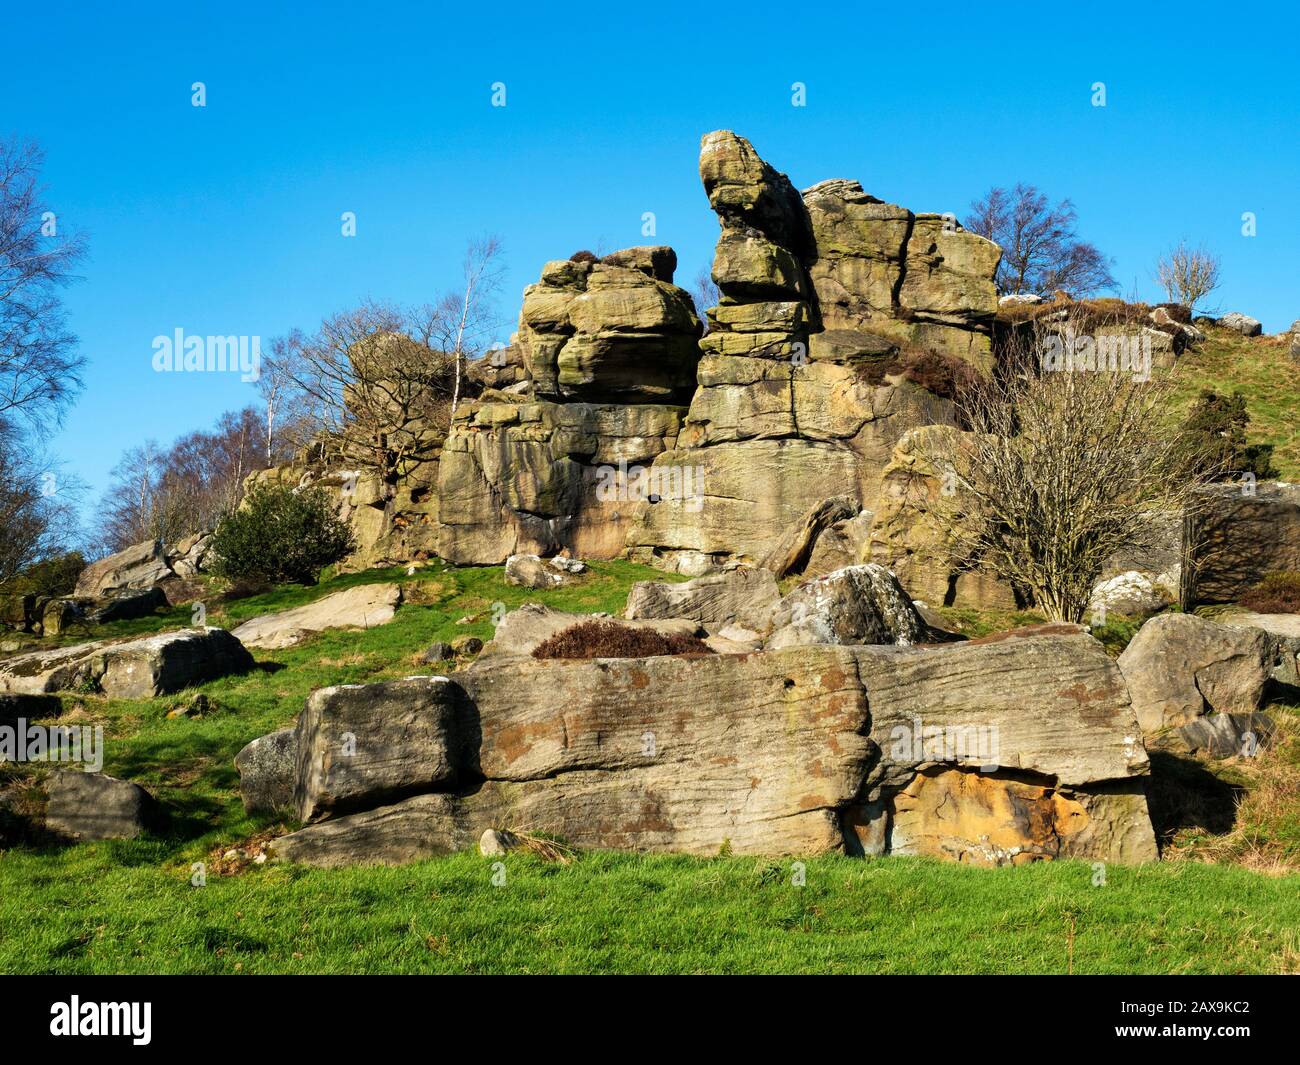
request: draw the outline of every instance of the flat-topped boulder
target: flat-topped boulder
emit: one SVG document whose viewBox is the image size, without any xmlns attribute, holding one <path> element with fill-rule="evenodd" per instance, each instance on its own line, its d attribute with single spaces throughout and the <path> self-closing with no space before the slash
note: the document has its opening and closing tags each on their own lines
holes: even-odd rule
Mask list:
<svg viewBox="0 0 1300 1065">
<path fill-rule="evenodd" d="M 385 624 L 392 620 L 402 597 L 401 590 L 396 583 L 360 585 L 327 595 L 301 607 L 253 618 L 237 627 L 232 634 L 247 647 L 266 649 L 279 649 L 293 646 L 314 633 L 334 628 L 366 629 Z"/>
<path fill-rule="evenodd" d="M 151 698 L 252 668 L 253 658 L 235 636 L 221 628 L 206 627 L 167 632 L 147 637 L 109 641 L 96 641 L 48 650 L 27 652 L 0 661 L 0 692 L 32 694 L 65 691 L 94 691 L 116 698 Z"/>
</svg>

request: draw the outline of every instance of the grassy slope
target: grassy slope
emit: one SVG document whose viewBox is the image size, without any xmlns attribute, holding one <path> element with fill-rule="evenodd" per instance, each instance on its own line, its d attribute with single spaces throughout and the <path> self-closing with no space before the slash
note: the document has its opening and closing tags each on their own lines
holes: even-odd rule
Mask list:
<svg viewBox="0 0 1300 1065">
<path fill-rule="evenodd" d="M 256 614 L 292 606 L 356 583 L 395 579 L 407 586 L 407 602 L 392 623 L 372 631 L 324 633 L 298 648 L 257 654 L 271 668 L 201 686 L 220 708 L 203 719 L 165 718 L 187 695 L 139 702 L 68 696 L 64 721 L 104 725 L 109 741 L 105 771 L 139 781 L 160 797 L 171 816 L 171 831 L 159 837 L 42 850 L 19 846 L 0 855 L 0 972 L 353 972 L 700 971 L 1065 972 L 1068 931 L 1072 925 L 1075 972 L 1279 972 L 1300 969 L 1300 876 L 1269 877 L 1231 866 L 1181 862 L 1138 869 L 1110 868 L 1105 886 L 1093 887 L 1091 865 L 1071 861 L 1004 870 L 972 869 L 925 860 L 818 858 L 807 862 L 807 887 L 790 884 L 790 864 L 738 857 L 705 859 L 592 853 L 569 866 L 542 863 L 530 854 L 507 857 L 505 886 L 492 885 L 492 864 L 471 853 L 402 868 L 323 871 L 267 866 L 221 877 L 214 860 L 228 845 L 282 828 L 274 820 L 244 815 L 231 758 L 244 743 L 291 720 L 312 688 L 429 671 L 416 662 L 423 646 L 465 633 L 490 637 L 494 603 L 510 608 L 531 597 L 571 610 L 619 612 L 632 580 L 662 575 L 630 563 L 596 563 L 592 577 L 575 589 L 536 594 L 504 585 L 501 568 L 393 570 L 341 577 L 313 589 L 291 589 L 209 610 L 209 622 L 231 626 Z M 118 634 L 188 622 L 188 609 L 114 627 Z M 209 863 L 207 886 L 191 887 L 191 862 Z M 1205 842 L 1192 827 L 1178 842 L 1189 857 Z M 1283 809 L 1274 819 L 1284 832 L 1296 815 Z"/>
<path fill-rule="evenodd" d="M 1184 413 L 1204 388 L 1227 394 L 1240 390 L 1246 397 L 1251 420 L 1247 432 L 1249 441 L 1275 444 L 1274 462 L 1284 480 L 1300 480 L 1300 366 L 1289 356 L 1289 335 L 1284 341 L 1268 337 L 1246 338 L 1230 330 L 1208 327 L 1206 341 L 1186 352 L 1178 361 L 1175 372 L 1177 403 Z"/>
</svg>

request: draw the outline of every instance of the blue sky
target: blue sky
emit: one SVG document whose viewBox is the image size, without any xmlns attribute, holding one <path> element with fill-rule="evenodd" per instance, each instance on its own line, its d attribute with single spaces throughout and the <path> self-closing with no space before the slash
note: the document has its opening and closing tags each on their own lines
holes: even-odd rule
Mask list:
<svg viewBox="0 0 1300 1065">
<path fill-rule="evenodd" d="M 61 223 L 87 233 L 92 255 L 66 300 L 89 365 L 84 393 L 51 447 L 97 496 L 122 451 L 150 437 L 164 443 L 254 399 L 237 376 L 153 373 L 151 339 L 174 332 L 271 337 L 370 296 L 418 304 L 455 284 L 466 239 L 493 231 L 505 240 L 508 265 L 501 340 L 508 337 L 521 292 L 548 259 L 651 242 L 675 246 L 683 285 L 710 262 L 717 228 L 695 173 L 699 136 L 715 127 L 738 130 L 801 188 L 828 177 L 857 178 L 870 193 L 917 210 L 964 212 L 991 185 L 1026 181 L 1077 204 L 1081 233 L 1113 258 L 1122 288 L 1153 299 L 1152 260 L 1183 236 L 1223 256 L 1220 310 L 1245 310 L 1276 332 L 1300 317 L 1300 135 L 1295 6 L 1006 5 L 893 5 L 891 10 L 840 5 L 518 5 L 491 1 L 447 11 L 430 4 L 281 4 L 29 5 L 6 14 L 7 61 L 0 65 L 0 131 L 38 139 L 47 151 L 46 180 Z M 340 235 L 342 212 L 356 212 L 357 237 Z M 491 107 L 491 84 L 506 83 L 507 107 Z M 791 107 L 792 82 L 807 84 L 807 106 Z M 1256 213 L 1258 236 L 1241 236 L 1242 212 Z M 190 106 L 193 82 L 206 83 L 207 107 Z M 1091 106 L 1093 82 L 1106 83 L 1107 107 Z M 656 213 L 656 238 L 640 235 L 644 211 Z"/>
</svg>

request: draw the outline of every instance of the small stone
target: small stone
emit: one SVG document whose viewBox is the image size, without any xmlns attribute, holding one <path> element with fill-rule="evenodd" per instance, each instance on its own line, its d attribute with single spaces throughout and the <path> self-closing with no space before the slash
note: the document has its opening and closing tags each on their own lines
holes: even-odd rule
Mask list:
<svg viewBox="0 0 1300 1065">
<path fill-rule="evenodd" d="M 426 664 L 433 664 L 452 659 L 454 652 L 453 645 L 445 641 L 434 641 L 422 655 L 420 661 Z"/>
<path fill-rule="evenodd" d="M 512 833 L 488 828 L 483 833 L 479 841 L 479 849 L 482 856 L 487 857 L 496 857 L 503 856 L 519 846 L 519 838 Z"/>
<path fill-rule="evenodd" d="M 475 655 L 482 651 L 484 645 L 481 638 L 470 635 L 456 637 L 451 643 L 450 647 L 456 655 Z"/>
</svg>

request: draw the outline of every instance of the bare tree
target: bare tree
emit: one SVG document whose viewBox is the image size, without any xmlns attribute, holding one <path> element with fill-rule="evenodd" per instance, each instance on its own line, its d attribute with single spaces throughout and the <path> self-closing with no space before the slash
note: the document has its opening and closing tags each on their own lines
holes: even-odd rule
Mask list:
<svg viewBox="0 0 1300 1065">
<path fill-rule="evenodd" d="M 36 455 L 14 429 L 0 424 L 0 586 L 20 574 L 31 565 L 68 549 L 77 537 L 76 505 L 80 497 L 81 486 L 58 472 L 52 463 Z"/>
<path fill-rule="evenodd" d="M 263 354 L 255 387 L 262 401 L 264 414 L 264 464 L 268 468 L 285 459 L 298 447 L 308 442 L 311 433 L 307 398 L 290 373 L 288 347 L 292 337 L 282 337 L 271 340 L 271 354 Z"/>
<path fill-rule="evenodd" d="M 1077 297 L 1117 287 L 1110 270 L 1110 261 L 1095 246 L 1078 238 L 1076 230 L 1077 213 L 1068 198 L 1053 207 L 1046 196 L 1034 186 L 1021 183 L 1010 190 L 994 186 L 983 199 L 971 203 L 971 213 L 963 223 L 965 228 L 998 244 L 1004 252 L 995 279 L 999 294 L 1029 292 L 1047 294 L 1062 289 Z"/>
<path fill-rule="evenodd" d="M 1153 276 L 1165 291 L 1170 301 L 1191 309 L 1220 285 L 1221 260 L 1203 247 L 1191 248 L 1184 239 L 1158 259 Z"/>
<path fill-rule="evenodd" d="M 705 311 L 718 305 L 720 298 L 720 292 L 717 285 L 713 279 L 710 268 L 702 267 L 695 277 L 691 290 L 691 294 L 696 304 L 698 316 L 705 325 L 705 332 L 709 329 Z"/>
<path fill-rule="evenodd" d="M 1106 559 L 1120 549 L 1141 549 L 1158 527 L 1157 516 L 1181 509 L 1214 474 L 1201 466 L 1195 445 L 1171 424 L 1169 375 L 1147 376 L 1121 368 L 1043 370 L 1037 359 L 1021 356 L 992 379 L 982 379 L 958 394 L 959 411 L 970 432 L 936 432 L 927 439 L 928 459 L 950 478 L 953 491 L 939 504 L 949 510 L 944 522 L 952 532 L 950 552 L 958 565 L 974 561 L 1030 593 L 1035 603 L 1055 620 L 1080 621 Z M 1078 331 L 1061 327 L 1060 335 L 1076 336 Z"/>
<path fill-rule="evenodd" d="M 368 302 L 325 319 L 313 335 L 295 332 L 272 345 L 287 376 L 299 390 L 315 431 L 329 440 L 343 460 L 377 472 L 382 482 L 389 485 L 427 459 L 430 430 L 445 427 L 454 385 L 453 355 L 426 340 L 432 328 L 423 315 L 413 318 L 387 304 Z M 450 317 L 437 319 L 454 339 L 456 326 Z"/>
<path fill-rule="evenodd" d="M 221 517 L 237 507 L 242 497 L 244 479 L 261 464 L 266 453 L 265 424 L 259 411 L 251 407 L 221 415 L 213 430 L 187 433 L 165 449 L 151 440 L 126 452 L 112 472 L 112 482 L 100 505 L 99 547 L 108 553 L 151 538 L 170 543 L 192 533 L 213 529 Z M 285 458 L 283 452 L 271 451 L 273 461 Z"/>
<path fill-rule="evenodd" d="M 463 284 L 459 289 L 445 293 L 440 299 L 413 315 L 414 333 L 425 346 L 449 354 L 453 361 L 453 382 L 450 411 L 453 417 L 460 401 L 465 363 L 482 356 L 495 338 L 494 334 L 499 324 L 495 303 L 504 276 L 503 246 L 499 237 L 490 235 L 468 242 L 462 266 Z"/>
<path fill-rule="evenodd" d="M 77 339 L 68 329 L 59 290 L 73 279 L 71 271 L 85 251 L 81 237 L 66 235 L 56 214 L 48 209 L 38 177 L 44 156 L 34 143 L 0 139 L 0 418 L 8 421 L 19 415 L 36 429 L 58 422 L 79 389 L 84 361 L 75 351 Z"/>
</svg>

